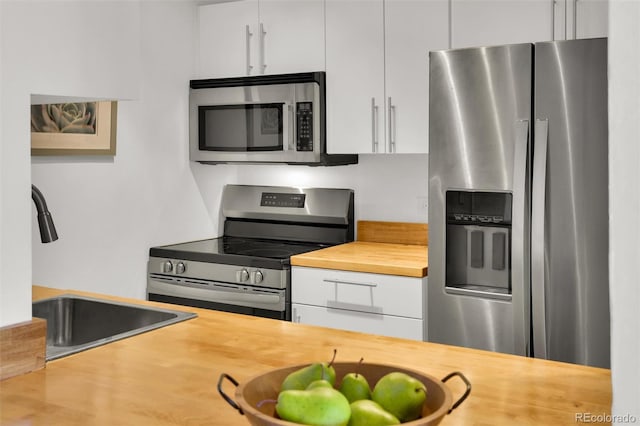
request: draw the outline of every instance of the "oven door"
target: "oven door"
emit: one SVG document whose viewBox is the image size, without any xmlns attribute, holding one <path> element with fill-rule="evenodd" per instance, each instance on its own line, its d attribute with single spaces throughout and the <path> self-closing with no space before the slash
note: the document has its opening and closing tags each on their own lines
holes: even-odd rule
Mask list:
<svg viewBox="0 0 640 426">
<path fill-rule="evenodd" d="M 261 287 L 194 279 L 177 279 L 167 276 L 156 274 L 151 274 L 148 279 L 147 286 L 147 292 L 148 300 L 216 310 L 291 321 L 290 302 L 285 289 L 274 289 Z"/>
</svg>

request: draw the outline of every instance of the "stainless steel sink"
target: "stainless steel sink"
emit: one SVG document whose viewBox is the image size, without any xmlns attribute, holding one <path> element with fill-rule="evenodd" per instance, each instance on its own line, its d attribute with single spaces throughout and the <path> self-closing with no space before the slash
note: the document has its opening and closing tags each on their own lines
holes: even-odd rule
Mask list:
<svg viewBox="0 0 640 426">
<path fill-rule="evenodd" d="M 56 297 L 33 302 L 32 309 L 32 316 L 47 320 L 46 357 L 47 361 L 55 359 L 98 346 L 182 321 L 196 317 L 195 313 L 177 311 L 150 306 L 138 305 L 81 296 L 65 294 Z"/>
</svg>

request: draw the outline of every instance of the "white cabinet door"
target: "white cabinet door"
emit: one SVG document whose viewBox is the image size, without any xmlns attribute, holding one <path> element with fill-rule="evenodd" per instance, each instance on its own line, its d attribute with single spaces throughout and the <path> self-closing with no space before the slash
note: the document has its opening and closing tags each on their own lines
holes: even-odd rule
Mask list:
<svg viewBox="0 0 640 426">
<path fill-rule="evenodd" d="M 382 335 L 422 340 L 426 340 L 426 294 L 427 277 L 420 278 L 294 266 L 292 270 L 292 320 L 296 322 Z"/>
<path fill-rule="evenodd" d="M 452 48 L 459 48 L 485 46 L 542 41 L 549 41 L 553 39 L 554 33 L 553 22 L 554 4 L 553 0 L 520 0 L 516 1 L 494 0 L 451 0 L 451 26 Z"/>
<path fill-rule="evenodd" d="M 608 33 L 608 6 L 609 0 L 555 0 L 555 13 L 554 17 L 555 25 L 555 40 L 567 40 L 571 39 L 607 37 Z"/>
<path fill-rule="evenodd" d="M 318 71 L 325 70 L 324 28 L 324 0 L 244 0 L 198 6 L 199 38 L 199 63 L 198 72 L 200 78 L 213 78 Z"/>
<path fill-rule="evenodd" d="M 573 0 L 573 6 L 575 9 L 575 38 L 595 38 L 608 36 L 608 4 L 609 0 Z"/>
<path fill-rule="evenodd" d="M 250 71 L 250 67 L 256 68 L 258 59 L 257 54 L 258 43 L 257 42 L 258 4 L 257 0 L 246 0 L 234 2 L 198 6 L 199 60 L 198 73 L 200 78 L 210 78 L 244 76 L 255 73 Z"/>
<path fill-rule="evenodd" d="M 258 31 L 258 38 L 260 46 L 261 57 L 259 61 L 262 73 L 268 74 L 292 73 L 296 72 L 325 71 L 325 39 L 324 0 L 268 0 L 260 2 L 260 21 Z"/>
<path fill-rule="evenodd" d="M 356 272 L 304 267 L 292 267 L 292 303 L 297 303 L 378 314 L 422 319 L 424 310 L 423 301 L 423 295 L 426 289 L 421 278 Z"/>
<path fill-rule="evenodd" d="M 416 319 L 374 314 L 345 310 L 297 304 L 292 304 L 292 321 L 300 323 L 373 334 L 418 340 L 423 341 L 423 321 Z"/>
<path fill-rule="evenodd" d="M 329 153 L 367 153 L 384 151 L 384 51 L 383 4 L 382 0 L 337 1 L 331 0 L 326 2 L 326 37 L 327 107 L 327 149 Z"/>
<path fill-rule="evenodd" d="M 448 26 L 449 22 L 449 0 L 416 1 L 412 0 L 385 0 L 385 41 L 386 119 L 387 123 L 386 152 L 411 153 L 428 153 L 429 51 L 449 48 Z"/>
<path fill-rule="evenodd" d="M 326 2 L 327 136 L 328 152 L 333 153 L 428 153 L 428 51 L 449 48 L 448 24 L 449 8 L 448 0 L 417 1 L 413 0 L 364 0 L 346 2 L 330 1 Z"/>
</svg>

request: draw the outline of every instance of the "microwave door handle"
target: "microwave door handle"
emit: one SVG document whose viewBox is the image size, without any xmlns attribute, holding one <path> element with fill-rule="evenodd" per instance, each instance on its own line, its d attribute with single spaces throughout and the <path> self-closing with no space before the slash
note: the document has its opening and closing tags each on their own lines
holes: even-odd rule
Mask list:
<svg viewBox="0 0 640 426">
<path fill-rule="evenodd" d="M 282 136 L 283 140 L 283 146 L 282 148 L 283 152 L 294 149 L 294 143 L 293 139 L 294 135 L 294 127 L 293 106 L 289 103 L 284 103 L 282 107 L 283 109 L 282 117 L 283 123 L 282 122 L 283 134 Z"/>
</svg>

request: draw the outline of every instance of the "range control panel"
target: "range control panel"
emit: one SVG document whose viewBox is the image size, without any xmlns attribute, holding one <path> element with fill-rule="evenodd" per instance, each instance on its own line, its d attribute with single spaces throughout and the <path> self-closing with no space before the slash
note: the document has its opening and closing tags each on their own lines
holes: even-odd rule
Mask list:
<svg viewBox="0 0 640 426">
<path fill-rule="evenodd" d="M 304 208 L 305 204 L 306 194 L 281 193 L 267 192 L 263 192 L 261 198 L 260 206 L 275 207 L 302 208 Z"/>
<path fill-rule="evenodd" d="M 296 151 L 313 151 L 313 102 L 296 102 L 296 132 L 297 136 L 296 143 Z"/>
</svg>

